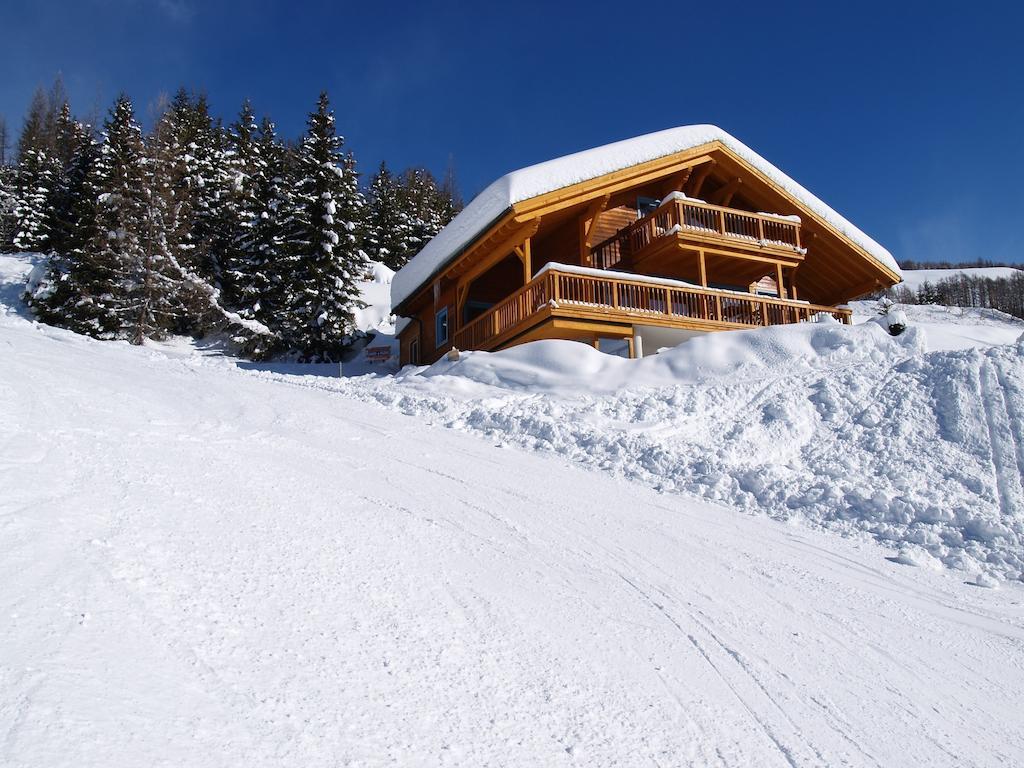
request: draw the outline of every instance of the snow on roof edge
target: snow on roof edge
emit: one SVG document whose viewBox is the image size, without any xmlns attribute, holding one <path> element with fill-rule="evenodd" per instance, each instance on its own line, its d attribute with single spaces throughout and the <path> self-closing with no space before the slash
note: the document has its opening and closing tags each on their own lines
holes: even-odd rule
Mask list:
<svg viewBox="0 0 1024 768">
<path fill-rule="evenodd" d="M 901 270 L 892 255 L 882 246 L 798 183 L 737 139 L 716 126 L 707 124 L 678 127 L 612 143 L 557 158 L 511 172 L 497 179 L 472 200 L 456 217 L 395 275 L 392 285 L 392 305 L 396 306 L 413 294 L 453 257 L 517 203 L 560 189 L 649 161 L 718 141 L 865 251 L 880 265 L 901 276 Z"/>
</svg>

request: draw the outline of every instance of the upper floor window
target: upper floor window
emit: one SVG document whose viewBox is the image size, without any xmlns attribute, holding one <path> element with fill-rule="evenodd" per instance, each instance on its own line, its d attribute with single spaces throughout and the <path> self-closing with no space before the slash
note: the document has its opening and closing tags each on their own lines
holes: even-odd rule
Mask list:
<svg viewBox="0 0 1024 768">
<path fill-rule="evenodd" d="M 639 218 L 641 218 L 654 211 L 660 206 L 660 200 L 655 198 L 639 196 L 637 199 L 637 214 Z"/>
<path fill-rule="evenodd" d="M 448 308 L 444 307 L 436 313 L 435 320 L 435 342 L 437 347 L 441 347 L 448 342 L 449 335 L 448 322 Z"/>
</svg>

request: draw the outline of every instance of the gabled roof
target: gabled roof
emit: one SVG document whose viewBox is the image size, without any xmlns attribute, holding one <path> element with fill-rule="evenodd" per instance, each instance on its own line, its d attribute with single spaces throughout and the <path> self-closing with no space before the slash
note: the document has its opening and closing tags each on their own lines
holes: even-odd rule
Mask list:
<svg viewBox="0 0 1024 768">
<path fill-rule="evenodd" d="M 864 251 L 881 266 L 899 277 L 900 271 L 896 261 L 887 250 L 799 184 L 727 132 L 713 125 L 694 125 L 669 129 L 575 153 L 514 171 L 499 178 L 478 195 L 404 267 L 397 272 L 392 283 L 392 305 L 397 306 L 427 282 L 455 256 L 487 230 L 514 205 L 554 191 L 664 157 L 716 142 L 720 143 Z"/>
</svg>

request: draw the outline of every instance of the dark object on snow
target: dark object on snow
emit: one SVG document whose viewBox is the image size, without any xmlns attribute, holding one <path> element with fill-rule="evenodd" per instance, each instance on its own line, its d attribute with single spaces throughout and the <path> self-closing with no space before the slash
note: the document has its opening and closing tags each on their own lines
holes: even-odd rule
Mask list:
<svg viewBox="0 0 1024 768">
<path fill-rule="evenodd" d="M 907 324 L 907 319 L 905 313 L 901 310 L 890 310 L 885 317 L 887 324 L 887 328 L 891 336 L 899 336 L 906 330 Z"/>
</svg>

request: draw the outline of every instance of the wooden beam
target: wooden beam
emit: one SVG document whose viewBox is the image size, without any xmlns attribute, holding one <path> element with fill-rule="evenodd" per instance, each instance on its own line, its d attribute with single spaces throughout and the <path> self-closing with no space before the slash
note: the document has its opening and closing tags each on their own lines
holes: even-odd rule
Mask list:
<svg viewBox="0 0 1024 768">
<path fill-rule="evenodd" d="M 700 192 L 703 185 L 715 165 L 715 161 L 714 160 L 703 165 L 690 180 L 691 188 L 689 195 L 696 198 L 699 197 Z"/>
<path fill-rule="evenodd" d="M 699 263 L 700 283 L 704 288 L 708 287 L 705 252 L 702 248 L 699 252 Z"/>
<path fill-rule="evenodd" d="M 785 293 L 783 271 L 781 263 L 776 263 L 776 270 L 777 294 L 779 298 L 785 298 Z"/>
<path fill-rule="evenodd" d="M 685 169 L 681 172 L 669 178 L 663 187 L 661 196 L 663 197 L 673 192 L 682 192 L 692 173 L 693 168 L 692 166 Z"/>
<path fill-rule="evenodd" d="M 527 237 L 522 246 L 518 246 L 513 250 L 522 263 L 524 275 L 524 285 L 532 279 L 533 275 L 532 262 L 531 238 Z"/>
<path fill-rule="evenodd" d="M 712 161 L 706 153 L 709 144 L 698 148 L 618 171 L 518 203 L 512 207 L 517 221 L 525 221 L 532 215 L 544 215 L 575 206 L 606 194 L 613 195 L 617 192 L 636 187 L 658 180 L 671 173 L 688 167 L 706 164 Z"/>
<path fill-rule="evenodd" d="M 489 251 L 488 255 L 472 267 L 458 275 L 459 282 L 468 284 L 513 252 L 516 247 L 521 245 L 529 238 L 536 234 L 540 224 L 539 217 L 520 228 L 504 241 Z"/>
<path fill-rule="evenodd" d="M 742 183 L 741 177 L 734 177 L 734 178 L 714 193 L 714 194 L 708 201 L 714 204 L 724 206 L 728 206 L 732 198 Z"/>
</svg>

